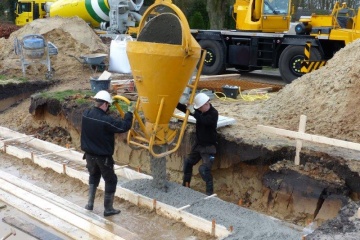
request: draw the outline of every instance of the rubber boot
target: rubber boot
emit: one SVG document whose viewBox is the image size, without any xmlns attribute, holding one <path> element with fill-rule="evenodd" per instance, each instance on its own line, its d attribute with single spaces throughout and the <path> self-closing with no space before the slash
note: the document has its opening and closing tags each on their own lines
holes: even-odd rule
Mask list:
<svg viewBox="0 0 360 240">
<path fill-rule="evenodd" d="M 190 189 L 190 182 L 188 181 L 183 180 L 183 184 L 181 184 L 185 187 L 189 187 Z"/>
<path fill-rule="evenodd" d="M 213 194 L 213 181 L 211 180 L 212 181 L 207 181 L 206 184 L 206 195 L 210 196 L 211 195 Z"/>
<path fill-rule="evenodd" d="M 89 191 L 88 202 L 86 206 L 85 205 L 85 209 L 89 210 L 93 210 L 94 205 L 94 201 L 97 188 L 94 184 L 89 184 Z"/>
<path fill-rule="evenodd" d="M 105 193 L 104 200 L 104 208 L 105 208 L 104 212 L 104 216 L 109 216 L 117 214 L 118 214 L 122 211 L 113 208 L 114 193 Z"/>
</svg>

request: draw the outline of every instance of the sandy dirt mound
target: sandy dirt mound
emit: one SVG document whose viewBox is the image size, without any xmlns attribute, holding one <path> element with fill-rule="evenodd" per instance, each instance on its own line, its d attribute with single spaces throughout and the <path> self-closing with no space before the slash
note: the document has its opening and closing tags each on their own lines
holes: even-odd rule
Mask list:
<svg viewBox="0 0 360 240">
<path fill-rule="evenodd" d="M 266 120 L 268 124 L 278 126 L 286 129 L 297 130 L 301 113 L 307 116 L 307 132 L 334 138 L 357 142 L 360 142 L 360 135 L 358 131 L 360 127 L 360 121 L 359 117 L 360 112 L 359 103 L 360 83 L 359 79 L 360 71 L 360 66 L 358 63 L 360 59 L 360 39 L 350 44 L 335 54 L 335 56 L 328 62 L 326 66 L 314 72 L 305 75 L 301 78 L 288 85 L 283 89 L 274 97 L 261 106 L 268 112 Z"/>
<path fill-rule="evenodd" d="M 237 142 L 242 141 L 251 142 L 257 139 L 270 136 L 255 130 L 257 124 L 268 125 L 290 130 L 298 130 L 300 115 L 307 115 L 306 133 L 314 134 L 339 139 L 357 142 L 360 142 L 360 135 L 358 130 L 360 127 L 360 120 L 358 117 L 360 114 L 359 102 L 360 84 L 359 78 L 360 72 L 360 66 L 358 63 L 360 59 L 360 39 L 348 45 L 335 54 L 333 58 L 327 62 L 327 65 L 320 69 L 305 75 L 292 83 L 287 85 L 277 93 L 271 94 L 269 99 L 260 103 L 258 102 L 242 102 L 244 101 L 214 103 L 219 109 L 220 114 L 226 116 L 233 117 L 238 120 L 236 124 L 231 127 L 221 130 L 226 138 Z"/>
<path fill-rule="evenodd" d="M 84 76 L 88 81 L 89 72 L 89 68 L 85 69 L 83 65 L 78 60 L 71 56 L 80 57 L 81 55 L 93 53 L 108 53 L 109 49 L 88 25 L 88 24 L 78 17 L 66 18 L 55 17 L 53 18 L 39 19 L 28 24 L 17 31 L 13 32 L 8 39 L 0 38 L 0 74 L 11 76 L 22 76 L 20 57 L 15 54 L 14 49 L 14 42 L 15 38 L 22 39 L 25 35 L 32 34 L 42 34 L 46 40 L 55 44 L 58 49 L 59 54 L 51 57 L 51 64 L 55 71 L 55 78 L 60 79 L 64 81 L 69 80 L 76 80 L 80 76 Z M 40 78 L 44 78 L 43 74 L 46 65 L 32 65 L 27 69 L 26 74 L 29 79 Z M 85 75 L 83 70 L 87 70 Z"/>
</svg>

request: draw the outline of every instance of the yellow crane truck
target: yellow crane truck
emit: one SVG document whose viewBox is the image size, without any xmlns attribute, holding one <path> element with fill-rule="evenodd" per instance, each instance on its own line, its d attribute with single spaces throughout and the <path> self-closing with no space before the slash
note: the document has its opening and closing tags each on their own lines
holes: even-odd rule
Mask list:
<svg viewBox="0 0 360 240">
<path fill-rule="evenodd" d="M 202 73 L 211 75 L 223 73 L 228 68 L 235 68 L 241 71 L 251 71 L 261 69 L 265 67 L 278 68 L 282 78 L 285 82 L 290 83 L 295 79 L 314 69 L 301 71 L 302 63 L 305 57 L 304 48 L 310 43 L 309 56 L 311 61 L 325 61 L 330 59 L 338 50 L 359 37 L 360 23 L 355 10 L 348 7 L 344 4 L 336 3 L 331 14 L 327 15 L 319 15 L 313 14 L 307 17 L 302 17 L 294 29 L 289 30 L 292 11 L 291 0 L 237 0 L 233 6 L 236 23 L 236 30 L 192 30 L 192 34 L 207 53 Z"/>
<path fill-rule="evenodd" d="M 332 57 L 338 50 L 359 37 L 360 27 L 357 11 L 344 4 L 335 3 L 331 14 L 325 15 L 312 14 L 311 16 L 302 17 L 294 29 L 290 28 L 291 15 L 293 12 L 291 0 L 236 0 L 232 8 L 236 25 L 236 30 L 191 30 L 192 35 L 207 52 L 205 62 L 202 73 L 207 75 L 222 74 L 228 68 L 235 68 L 241 71 L 251 71 L 261 69 L 265 67 L 278 68 L 283 80 L 288 83 L 308 72 L 317 68 Z M 43 10 L 47 11 L 48 17 L 57 16 L 67 17 L 78 16 L 86 21 L 95 28 L 100 26 L 100 29 L 112 34 L 134 33 L 133 27 L 142 18 L 138 12 L 145 0 L 18 0 L 16 11 L 17 16 L 16 21 L 17 25 L 21 26 L 37 18 L 45 17 Z M 304 60 L 310 60 L 306 62 L 322 61 L 322 64 L 304 64 Z M 164 1 L 156 0 L 158 4 Z M 308 54 L 303 50 L 307 49 Z"/>
</svg>

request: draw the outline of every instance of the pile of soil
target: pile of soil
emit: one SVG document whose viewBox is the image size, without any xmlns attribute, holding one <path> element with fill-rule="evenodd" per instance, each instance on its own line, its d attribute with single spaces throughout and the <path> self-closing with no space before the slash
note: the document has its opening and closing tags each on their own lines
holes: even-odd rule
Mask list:
<svg viewBox="0 0 360 240">
<path fill-rule="evenodd" d="M 359 103 L 360 83 L 359 79 L 360 73 L 360 67 L 358 63 L 360 59 L 360 40 L 357 40 L 338 51 L 335 55 L 323 68 L 305 75 L 288 85 L 275 96 L 260 106 L 265 112 L 266 119 L 263 120 L 266 124 L 297 131 L 300 115 L 307 115 L 306 133 L 310 133 L 354 142 L 360 142 L 360 121 L 359 117 L 360 113 Z"/>
<path fill-rule="evenodd" d="M 233 127 L 222 129 L 222 133 L 228 139 L 237 142 L 243 142 L 272 145 L 267 138 L 274 138 L 274 135 L 265 134 L 256 130 L 257 124 L 267 125 L 294 131 L 298 130 L 300 115 L 307 115 L 306 133 L 355 142 L 360 142 L 360 134 L 358 130 L 360 127 L 360 120 L 358 117 L 360 113 L 359 102 L 358 98 L 360 90 L 359 74 L 360 68 L 358 64 L 360 57 L 359 51 L 360 47 L 360 40 L 357 40 L 338 51 L 332 59 L 328 61 L 326 65 L 320 69 L 307 74 L 287 85 L 277 93 L 273 94 L 269 94 L 270 98 L 265 101 L 253 103 L 240 103 L 240 101 L 223 102 L 214 105 L 219 108 L 219 113 L 225 116 L 232 117 L 239 120 Z"/>
<path fill-rule="evenodd" d="M 62 83 L 69 82 L 75 83 L 75 86 L 81 87 L 83 84 L 76 84 L 77 81 L 86 79 L 88 82 L 90 75 L 95 74 L 89 70 L 88 66 L 85 66 L 78 60 L 81 55 L 96 53 L 103 53 L 108 54 L 109 48 L 101 40 L 87 23 L 78 17 L 67 18 L 63 18 L 53 17 L 55 18 L 38 19 L 12 33 L 8 39 L 0 38 L 0 74 L 15 77 L 22 77 L 20 57 L 14 53 L 14 41 L 16 37 L 20 42 L 23 36 L 31 34 L 41 34 L 48 42 L 52 42 L 58 49 L 58 55 L 53 55 L 50 57 L 51 65 L 55 70 L 54 79 L 61 79 Z M 27 79 L 35 79 L 37 78 L 44 79 L 43 71 L 47 69 L 45 65 L 38 65 L 34 64 L 29 66 L 26 72 Z"/>
<path fill-rule="evenodd" d="M 0 22 L 0 38 L 7 38 L 5 39 L 9 38 L 10 34 L 15 31 L 19 29 L 21 27 L 19 27 L 12 23 L 2 22 Z"/>
</svg>

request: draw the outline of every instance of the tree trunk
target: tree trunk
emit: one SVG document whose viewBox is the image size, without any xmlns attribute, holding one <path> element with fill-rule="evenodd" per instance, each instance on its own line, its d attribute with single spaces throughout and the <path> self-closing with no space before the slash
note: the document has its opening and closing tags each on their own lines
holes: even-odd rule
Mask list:
<svg viewBox="0 0 360 240">
<path fill-rule="evenodd" d="M 228 1 L 220 0 L 206 0 L 207 4 L 206 9 L 208 13 L 210 25 L 210 29 L 223 29 L 225 20 L 225 14 L 229 13 L 228 12 L 227 8 L 226 10 L 227 2 Z"/>
</svg>

